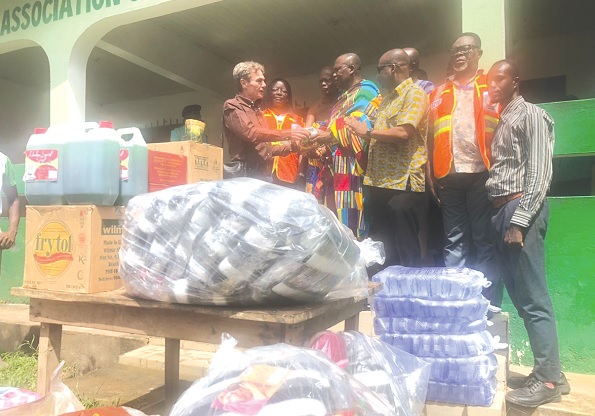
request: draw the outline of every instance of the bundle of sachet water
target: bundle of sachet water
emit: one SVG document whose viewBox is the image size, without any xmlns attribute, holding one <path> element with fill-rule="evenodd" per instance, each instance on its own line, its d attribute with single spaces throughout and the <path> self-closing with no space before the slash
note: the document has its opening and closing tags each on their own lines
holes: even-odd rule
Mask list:
<svg viewBox="0 0 595 416">
<path fill-rule="evenodd" d="M 249 178 L 185 185 L 135 197 L 129 202 L 126 212 L 120 252 L 120 274 L 127 292 L 133 296 L 169 302 L 209 305 L 263 305 L 318 302 L 324 299 L 367 295 L 367 275 L 358 244 L 351 233 L 327 208 L 320 205 L 312 195 Z"/>
<path fill-rule="evenodd" d="M 234 339 L 226 338 L 214 356 L 206 376 L 196 382 L 183 393 L 171 410 L 170 416 L 218 416 L 247 415 L 270 416 L 319 416 L 342 415 L 375 416 L 396 416 L 386 397 L 377 394 L 332 362 L 320 351 L 283 344 L 279 344 L 253 348 L 242 351 L 235 349 Z"/>
<path fill-rule="evenodd" d="M 391 266 L 376 274 L 372 280 L 383 283 L 383 288 L 374 298 L 375 321 L 375 331 L 384 342 L 424 359 L 432 364 L 427 400 L 479 406 L 491 406 L 496 390 L 497 360 L 493 352 L 497 343 L 486 329 L 489 301 L 482 296 L 482 289 L 490 284 L 481 272 L 465 268 L 410 268 L 399 266 Z"/>
</svg>

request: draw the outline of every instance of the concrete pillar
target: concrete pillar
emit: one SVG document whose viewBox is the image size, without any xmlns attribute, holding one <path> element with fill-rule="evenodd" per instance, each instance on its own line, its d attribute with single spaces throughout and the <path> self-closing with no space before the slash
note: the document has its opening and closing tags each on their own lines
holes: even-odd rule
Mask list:
<svg viewBox="0 0 595 416">
<path fill-rule="evenodd" d="M 86 83 L 86 66 L 93 44 L 82 47 L 75 37 L 69 38 L 63 37 L 60 49 L 53 48 L 48 55 L 50 74 L 50 125 L 85 122 Z"/>
<path fill-rule="evenodd" d="M 478 34 L 482 41 L 483 56 L 480 61 L 480 68 L 487 71 L 493 63 L 506 57 L 506 53 L 505 0 L 462 0 L 462 32 L 474 32 Z"/>
</svg>

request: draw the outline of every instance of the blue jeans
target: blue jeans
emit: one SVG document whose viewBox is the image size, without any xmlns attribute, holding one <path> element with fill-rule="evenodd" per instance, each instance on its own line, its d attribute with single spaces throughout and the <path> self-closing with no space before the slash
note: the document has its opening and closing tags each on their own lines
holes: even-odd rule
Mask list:
<svg viewBox="0 0 595 416">
<path fill-rule="evenodd" d="M 440 185 L 438 191 L 441 203 L 446 243 L 444 250 L 444 259 L 446 267 L 466 267 L 481 271 L 485 276 L 492 283 L 490 287 L 484 289 L 483 294 L 494 306 L 500 307 L 502 303 L 503 287 L 492 240 L 490 220 L 492 207 L 488 197 L 485 185 L 489 175 L 486 171 L 478 173 L 454 173 L 438 180 Z"/>
<path fill-rule="evenodd" d="M 503 279 L 512 302 L 524 322 L 534 357 L 534 375 L 538 380 L 555 382 L 559 381 L 561 368 L 560 363 L 557 331 L 554 311 L 547 285 L 545 265 L 545 238 L 549 217 L 549 207 L 546 200 L 533 221 L 527 229 L 523 230 L 523 247 L 504 245 L 504 236 L 514 212 L 518 206 L 520 197 L 507 203 L 499 209 L 493 211 L 492 223 L 497 254 L 500 258 L 503 272 Z"/>
</svg>

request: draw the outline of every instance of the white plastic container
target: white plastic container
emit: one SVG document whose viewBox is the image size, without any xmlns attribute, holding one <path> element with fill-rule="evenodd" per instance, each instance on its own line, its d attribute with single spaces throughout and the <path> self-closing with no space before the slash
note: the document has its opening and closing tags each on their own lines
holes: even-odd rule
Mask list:
<svg viewBox="0 0 595 416">
<path fill-rule="evenodd" d="M 127 205 L 128 201 L 134 196 L 148 192 L 148 152 L 147 145 L 139 129 L 134 127 L 128 128 L 118 129 L 117 132 L 120 137 L 120 189 L 119 196 L 115 203 L 118 205 Z M 129 140 L 124 139 L 125 136 L 131 136 Z"/>
<path fill-rule="evenodd" d="M 25 172 L 23 178 L 25 185 L 25 195 L 29 203 L 33 205 L 63 205 L 65 202 L 63 195 L 64 168 L 63 164 L 64 156 L 64 138 L 58 134 L 53 134 L 42 128 L 36 128 L 33 135 L 31 135 L 27 143 L 25 153 Z"/>
<path fill-rule="evenodd" d="M 73 205 L 80 205 L 89 204 L 103 206 L 110 206 L 114 204 L 119 194 L 120 170 L 119 156 L 120 150 L 120 137 L 113 127 L 113 123 L 101 121 L 99 126 L 80 136 L 70 138 L 64 143 L 65 153 L 65 161 L 64 192 L 66 203 Z"/>
</svg>

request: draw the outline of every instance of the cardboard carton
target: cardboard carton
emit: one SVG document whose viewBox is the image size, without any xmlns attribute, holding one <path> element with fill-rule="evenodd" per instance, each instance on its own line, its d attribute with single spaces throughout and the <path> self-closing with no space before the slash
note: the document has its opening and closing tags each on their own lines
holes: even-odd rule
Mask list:
<svg viewBox="0 0 595 416">
<path fill-rule="evenodd" d="M 204 181 L 214 181 L 223 179 L 223 149 L 220 147 L 189 141 L 183 141 L 179 142 L 153 143 L 148 144 L 148 148 L 152 150 L 185 156 L 187 157 L 187 179 L 188 183 L 192 183 Z"/>
<path fill-rule="evenodd" d="M 24 282 L 23 286 L 29 288 L 73 292 L 78 293 L 93 293 L 117 289 L 122 285 L 119 273 L 119 253 L 124 215 L 124 207 L 101 207 L 93 205 L 74 205 L 70 206 L 27 206 L 26 219 L 26 237 Z"/>
</svg>

